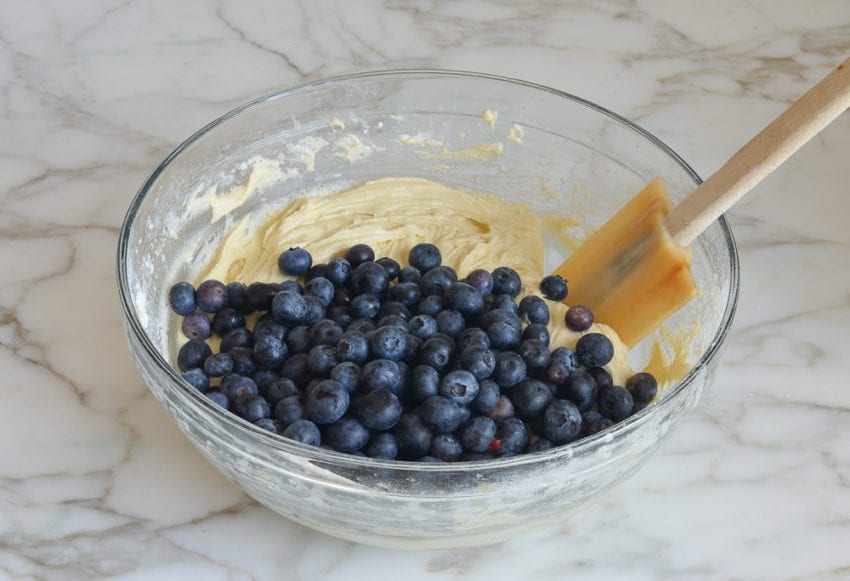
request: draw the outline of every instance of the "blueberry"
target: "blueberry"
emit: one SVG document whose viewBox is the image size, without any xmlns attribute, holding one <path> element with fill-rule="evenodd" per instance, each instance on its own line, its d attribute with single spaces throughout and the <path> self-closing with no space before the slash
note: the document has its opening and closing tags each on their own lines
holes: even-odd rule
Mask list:
<svg viewBox="0 0 850 581">
<path fill-rule="evenodd" d="M 226 307 L 215 314 L 212 320 L 211 326 L 213 331 L 218 335 L 222 336 L 233 329 L 245 326 L 246 321 L 243 313 L 231 307 Z"/>
<path fill-rule="evenodd" d="M 614 349 L 610 340 L 604 335 L 600 333 L 589 333 L 582 336 L 578 341 L 576 345 L 576 353 L 579 363 L 587 367 L 600 367 L 605 365 L 610 362 L 614 354 Z"/>
<path fill-rule="evenodd" d="M 539 417 L 551 402 L 553 398 L 551 391 L 542 382 L 532 379 L 527 379 L 519 383 L 512 391 L 510 396 L 515 410 L 515 414 L 521 418 L 529 420 Z"/>
<path fill-rule="evenodd" d="M 285 360 L 288 354 L 287 344 L 280 339 L 272 335 L 267 335 L 258 339 L 253 346 L 254 358 L 259 368 L 264 369 L 271 369 L 279 367 Z"/>
<path fill-rule="evenodd" d="M 282 273 L 294 276 L 299 276 L 304 274 L 312 267 L 312 258 L 309 252 L 303 248 L 295 247 L 282 252 L 279 256 L 278 261 L 278 267 Z"/>
<path fill-rule="evenodd" d="M 377 326 L 373 320 L 366 318 L 358 318 L 351 322 L 346 329 L 346 332 L 351 331 L 355 331 L 364 334 L 364 335 L 371 332 L 376 330 Z"/>
<path fill-rule="evenodd" d="M 431 337 L 438 332 L 438 328 L 436 320 L 429 315 L 420 314 L 411 318 L 409 322 L 409 329 L 411 333 L 424 341 Z"/>
<path fill-rule="evenodd" d="M 229 408 L 229 401 L 226 395 L 219 391 L 213 390 L 205 393 L 205 396 L 211 401 L 223 409 L 228 410 Z"/>
<path fill-rule="evenodd" d="M 334 292 L 333 305 L 337 307 L 347 308 L 349 305 L 353 296 L 349 288 L 345 287 L 337 287 Z"/>
<path fill-rule="evenodd" d="M 336 345 L 338 358 L 342 361 L 348 361 L 360 364 L 365 363 L 369 356 L 369 343 L 364 334 L 360 332 L 351 330 L 347 330 L 339 339 Z"/>
<path fill-rule="evenodd" d="M 307 353 L 298 353 L 292 355 L 284 362 L 279 371 L 281 377 L 287 378 L 293 381 L 296 386 L 303 386 L 310 378 L 310 373 Z"/>
<path fill-rule="evenodd" d="M 477 290 L 483 297 L 489 295 L 493 289 L 494 281 L 492 276 L 489 271 L 482 269 L 472 270 L 467 276 L 466 282 Z"/>
<path fill-rule="evenodd" d="M 351 264 L 344 258 L 334 258 L 327 263 L 325 274 L 325 278 L 331 282 L 336 287 L 342 287 L 348 284 L 351 274 Z"/>
<path fill-rule="evenodd" d="M 266 418 L 270 418 L 271 414 L 271 410 L 268 402 L 261 395 L 246 395 L 236 399 L 233 403 L 233 411 L 242 418 L 250 422 L 254 422 L 260 419 Z"/>
<path fill-rule="evenodd" d="M 429 295 L 420 301 L 416 307 L 417 314 L 422 314 L 434 317 L 444 309 L 444 301 L 441 295 Z"/>
<path fill-rule="evenodd" d="M 368 457 L 389 460 L 394 460 L 398 453 L 398 443 L 394 435 L 388 432 L 374 433 L 364 451 Z"/>
<path fill-rule="evenodd" d="M 250 376 L 252 374 L 258 369 L 258 365 L 254 355 L 253 349 L 241 347 L 233 347 L 228 353 L 231 357 L 233 361 L 233 372 L 240 375 Z"/>
<path fill-rule="evenodd" d="M 241 282 L 235 281 L 227 284 L 226 286 L 228 293 L 228 306 L 244 314 L 251 312 L 249 301 L 247 286 Z"/>
<path fill-rule="evenodd" d="M 407 322 L 403 317 L 396 315 L 388 315 L 378 319 L 376 323 L 377 329 L 384 327 L 395 327 L 403 331 L 405 335 L 409 333 L 409 326 Z"/>
<path fill-rule="evenodd" d="M 299 395 L 300 393 L 292 380 L 288 378 L 278 378 L 265 386 L 260 388 L 260 392 L 264 396 L 271 406 L 276 406 L 281 400 L 294 395 Z"/>
<path fill-rule="evenodd" d="M 228 353 L 217 353 L 209 356 L 204 363 L 204 372 L 210 377 L 222 377 L 232 372 L 233 366 L 233 361 L 231 357 Z"/>
<path fill-rule="evenodd" d="M 478 380 L 489 378 L 492 374 L 495 368 L 496 363 L 495 354 L 489 348 L 478 346 L 469 346 L 461 352 L 459 360 L 461 368 L 471 373 Z"/>
<path fill-rule="evenodd" d="M 438 395 L 439 391 L 440 374 L 433 368 L 426 365 L 417 365 L 413 370 L 412 374 L 411 385 L 412 394 L 414 401 L 420 403 L 433 396 Z"/>
<path fill-rule="evenodd" d="M 574 403 L 580 412 L 585 412 L 591 409 L 596 402 L 598 388 L 593 376 L 588 373 L 583 371 L 575 370 L 569 376 L 558 388 L 558 393 L 559 397 L 569 400 Z"/>
<path fill-rule="evenodd" d="M 503 350 L 514 349 L 519 345 L 521 336 L 521 331 L 517 330 L 515 326 L 506 321 L 498 320 L 488 326 L 487 333 L 489 339 L 492 347 L 497 350 Z"/>
<path fill-rule="evenodd" d="M 411 318 L 412 314 L 408 307 L 400 302 L 392 300 L 388 300 L 382 303 L 377 315 L 378 319 L 388 316 L 397 316 L 407 321 Z"/>
<path fill-rule="evenodd" d="M 193 368 L 201 368 L 204 362 L 212 353 L 211 349 L 207 343 L 201 339 L 191 339 L 180 347 L 177 360 L 179 371 L 184 372 Z"/>
<path fill-rule="evenodd" d="M 387 257 L 383 257 L 376 260 L 375 263 L 381 266 L 387 273 L 389 280 L 394 280 L 399 276 L 401 268 L 398 262 L 391 258 Z"/>
<path fill-rule="evenodd" d="M 442 257 L 440 251 L 435 245 L 428 243 L 421 243 L 412 247 L 408 256 L 408 263 L 419 270 L 420 272 L 425 273 L 441 265 L 442 261 Z"/>
<path fill-rule="evenodd" d="M 207 392 L 210 388 L 210 380 L 208 375 L 201 368 L 193 368 L 185 371 L 181 374 L 184 380 L 185 380 L 191 385 L 199 391 L 203 393 Z"/>
<path fill-rule="evenodd" d="M 516 417 L 509 417 L 497 423 L 497 427 L 495 439 L 496 445 L 490 447 L 498 456 L 508 456 L 522 453 L 528 445 L 530 437 L 527 429 L 523 421 Z"/>
<path fill-rule="evenodd" d="M 472 402 L 470 407 L 475 411 L 481 413 L 485 413 L 490 411 L 498 404 L 500 397 L 500 388 L 492 379 L 483 379 L 479 381 L 479 392 Z"/>
<path fill-rule="evenodd" d="M 270 418 L 261 418 L 253 423 L 257 426 L 269 432 L 277 434 L 282 433 L 282 427 L 278 421 Z"/>
<path fill-rule="evenodd" d="M 418 284 L 411 282 L 403 282 L 397 284 L 389 289 L 388 293 L 388 297 L 390 300 L 399 302 L 407 307 L 411 307 L 417 304 L 421 298 L 421 291 Z"/>
<path fill-rule="evenodd" d="M 442 296 L 446 288 L 452 283 L 457 281 L 457 276 L 453 271 L 447 267 L 440 266 L 422 274 L 419 284 L 423 296 L 436 295 Z"/>
<path fill-rule="evenodd" d="M 456 431 L 461 425 L 463 421 L 462 413 L 458 405 L 449 398 L 439 395 L 426 399 L 418 408 L 418 413 L 427 426 L 431 428 L 434 433 L 450 433 Z"/>
<path fill-rule="evenodd" d="M 266 369 L 259 369 L 250 376 L 255 382 L 260 390 L 261 395 L 265 395 L 264 390 L 272 383 L 279 379 L 279 375 L 276 370 Z"/>
<path fill-rule="evenodd" d="M 532 372 L 542 371 L 550 365 L 551 359 L 551 355 L 547 346 L 541 342 L 535 339 L 529 339 L 522 342 L 520 346 L 519 353 L 525 362 L 528 369 Z"/>
<path fill-rule="evenodd" d="M 276 403 L 274 409 L 274 416 L 285 428 L 299 420 L 306 418 L 307 413 L 303 397 L 299 394 L 294 394 L 283 398 Z"/>
<path fill-rule="evenodd" d="M 343 257 L 351 264 L 352 268 L 358 267 L 361 263 L 372 262 L 375 258 L 375 254 L 371 247 L 365 244 L 356 244 L 348 249 Z"/>
<path fill-rule="evenodd" d="M 307 353 L 313 346 L 311 334 L 311 328 L 305 325 L 299 325 L 292 328 L 287 334 L 285 340 L 289 351 L 294 354 L 297 353 Z"/>
<path fill-rule="evenodd" d="M 220 390 L 230 401 L 234 401 L 240 397 L 247 395 L 256 395 L 260 392 L 254 380 L 248 377 L 234 373 L 232 373 L 222 378 L 220 385 Z"/>
<path fill-rule="evenodd" d="M 402 379 L 401 375 L 401 371 L 397 362 L 386 359 L 373 359 L 365 364 L 361 369 L 360 378 L 360 383 L 363 390 L 367 391 L 383 389 L 393 391 L 398 389 Z"/>
<path fill-rule="evenodd" d="M 339 363 L 336 348 L 328 345 L 316 345 L 307 353 L 307 364 L 309 371 L 313 377 L 327 377 L 333 367 Z"/>
<path fill-rule="evenodd" d="M 419 458 L 426 454 L 430 448 L 432 436 L 431 432 L 427 427 L 422 419 L 419 415 L 411 413 L 404 413 L 393 431 L 398 444 L 398 456 L 403 459 L 414 460 Z"/>
<path fill-rule="evenodd" d="M 513 404 L 508 396 L 504 394 L 500 395 L 497 404 L 490 410 L 483 414 L 497 422 L 503 419 L 514 415 L 514 409 Z"/>
<path fill-rule="evenodd" d="M 484 299 L 479 290 L 471 285 L 464 282 L 454 282 L 445 289 L 444 296 L 447 308 L 460 312 L 462 315 L 469 316 L 481 313 L 484 307 Z"/>
<path fill-rule="evenodd" d="M 533 323 L 545 325 L 549 322 L 550 318 L 549 308 L 545 301 L 539 297 L 534 295 L 528 295 L 521 300 L 518 307 L 519 314 L 525 316 L 529 323 Z"/>
<path fill-rule="evenodd" d="M 625 386 L 631 393 L 635 403 L 648 403 L 655 397 L 658 391 L 657 381 L 654 376 L 649 373 L 641 372 L 634 375 L 627 380 Z"/>
<path fill-rule="evenodd" d="M 523 325 L 518 314 L 506 309 L 492 309 L 480 317 L 480 327 L 487 332 L 492 324 L 499 323 L 505 323 L 514 329 L 517 337 L 520 337 L 523 330 Z"/>
<path fill-rule="evenodd" d="M 478 416 L 469 421 L 463 428 L 460 433 L 460 439 L 463 446 L 467 451 L 471 452 L 482 453 L 488 451 L 496 435 L 497 427 L 495 422 L 490 418 L 483 416 Z"/>
<path fill-rule="evenodd" d="M 634 402 L 631 392 L 625 388 L 618 386 L 613 386 L 600 390 L 598 397 L 597 404 L 599 412 L 602 416 L 611 420 L 617 422 L 626 418 L 632 414 Z"/>
<path fill-rule="evenodd" d="M 335 290 L 333 283 L 325 277 L 316 277 L 306 283 L 304 289 L 304 294 L 307 296 L 313 296 L 319 299 L 324 307 L 328 307 L 332 304 Z"/>
<path fill-rule="evenodd" d="M 466 406 L 470 404 L 478 394 L 479 388 L 478 382 L 475 376 L 468 371 L 462 369 L 449 372 L 441 379 L 439 386 L 439 393 L 459 406 Z"/>
<path fill-rule="evenodd" d="M 305 295 L 304 299 L 306 303 L 307 309 L 305 316 L 302 322 L 308 326 L 312 326 L 325 318 L 326 310 L 322 300 L 315 296 Z"/>
<path fill-rule="evenodd" d="M 562 363 L 567 368 L 571 370 L 578 367 L 578 360 L 576 354 L 573 350 L 566 347 L 558 347 L 551 352 L 551 361 Z"/>
<path fill-rule="evenodd" d="M 456 310 L 446 309 L 438 313 L 435 319 L 439 332 L 448 335 L 453 338 L 458 337 L 461 332 L 465 329 L 465 320 L 462 314 Z"/>
<path fill-rule="evenodd" d="M 272 283 L 267 283 L 255 282 L 247 286 L 248 300 L 248 308 L 252 311 L 268 311 L 271 307 L 273 298 L 281 291 L 279 285 Z"/>
<path fill-rule="evenodd" d="M 304 289 L 298 281 L 293 279 L 289 279 L 278 283 L 273 283 L 277 288 L 279 292 L 285 291 L 294 292 L 298 294 L 304 294 Z"/>
<path fill-rule="evenodd" d="M 420 349 L 419 358 L 420 363 L 431 367 L 440 372 L 444 371 L 450 363 L 453 350 L 453 345 L 446 340 L 440 337 L 434 336 L 425 341 Z"/>
<path fill-rule="evenodd" d="M 357 415 L 361 422 L 367 427 L 374 430 L 389 430 L 397 424 L 402 414 L 402 406 L 395 394 L 385 389 L 377 389 L 364 394 L 357 402 Z"/>
<path fill-rule="evenodd" d="M 215 280 L 206 280 L 200 284 L 195 293 L 195 300 L 199 308 L 204 311 L 210 313 L 215 313 L 228 306 L 228 293 L 227 288 L 222 282 Z"/>
<path fill-rule="evenodd" d="M 381 301 L 376 295 L 368 293 L 358 295 L 353 298 L 349 306 L 350 314 L 356 319 L 361 318 L 372 319 L 377 315 L 381 307 Z"/>
<path fill-rule="evenodd" d="M 463 447 L 458 437 L 453 434 L 438 434 L 433 437 L 431 443 L 429 450 L 428 455 L 439 459 L 446 462 L 452 462 L 458 460 L 463 452 Z"/>
<path fill-rule="evenodd" d="M 550 334 L 548 329 L 545 325 L 539 324 L 529 324 L 524 330 L 521 336 L 521 340 L 524 341 L 531 339 L 538 341 L 547 347 L 550 343 Z"/>
<path fill-rule="evenodd" d="M 177 314 L 183 316 L 188 315 L 194 312 L 196 308 L 195 293 L 194 287 L 189 282 L 178 282 L 169 289 L 169 302 L 173 311 Z"/>
<path fill-rule="evenodd" d="M 336 365 L 330 372 L 330 379 L 337 381 L 351 394 L 359 389 L 360 383 L 360 377 L 361 369 L 357 364 L 347 361 L 343 361 Z"/>
<path fill-rule="evenodd" d="M 318 424 L 330 424 L 340 419 L 347 410 L 350 402 L 348 391 L 337 381 L 328 379 L 320 382 L 307 394 L 305 406 L 308 418 Z"/>
<path fill-rule="evenodd" d="M 416 268 L 412 266 L 406 266 L 399 271 L 398 276 L 398 282 L 412 282 L 418 284 L 421 279 L 421 272 Z"/>
<path fill-rule="evenodd" d="M 527 453 L 533 453 L 543 451 L 550 449 L 554 447 L 554 443 L 550 439 L 538 437 L 528 446 Z"/>
<path fill-rule="evenodd" d="M 219 347 L 221 352 L 226 352 L 235 347 L 252 347 L 253 345 L 252 333 L 247 328 L 241 327 L 229 331 L 222 339 Z"/>
<path fill-rule="evenodd" d="M 514 314 L 518 314 L 518 307 L 514 299 L 514 297 L 509 294 L 498 294 L 493 297 L 491 304 L 491 310 L 503 310 L 508 311 Z"/>
<path fill-rule="evenodd" d="M 493 281 L 493 295 L 506 294 L 512 297 L 516 297 L 519 293 L 522 285 L 521 280 L 517 272 L 512 267 L 497 267 L 492 273 Z"/>
<path fill-rule="evenodd" d="M 565 444 L 571 442 L 580 436 L 582 421 L 581 414 L 573 402 L 563 399 L 555 399 L 548 405 L 543 413 L 543 435 L 556 444 Z"/>
<path fill-rule="evenodd" d="M 350 453 L 356 452 L 366 446 L 369 438 L 369 431 L 361 422 L 352 417 L 343 417 L 326 428 L 325 433 L 325 443 L 338 452 Z"/>
<path fill-rule="evenodd" d="M 540 283 L 540 290 L 547 299 L 554 301 L 562 301 L 568 296 L 568 290 L 567 281 L 563 279 L 560 275 L 550 275 L 544 277 Z"/>
<path fill-rule="evenodd" d="M 526 363 L 520 355 L 512 351 L 503 351 L 496 354 L 496 365 L 491 378 L 498 384 L 500 388 L 507 389 L 515 387 L 518 384 L 526 377 L 527 371 Z"/>
<path fill-rule="evenodd" d="M 547 381 L 554 384 L 559 384 L 566 380 L 574 370 L 561 361 L 550 358 L 550 364 L 545 369 L 541 375 L 542 378 Z"/>
<path fill-rule="evenodd" d="M 310 330 L 310 337 L 313 345 L 328 345 L 335 346 L 341 338 L 343 334 L 343 329 L 335 322 L 329 319 L 324 319 L 315 324 Z"/>
<path fill-rule="evenodd" d="M 314 278 L 321 277 L 326 277 L 327 271 L 327 264 L 323 263 L 318 264 L 314 264 L 307 272 L 304 276 L 305 282 L 308 282 Z"/>
<path fill-rule="evenodd" d="M 569 308 L 565 315 L 565 322 L 567 327 L 573 331 L 582 332 L 587 330 L 594 324 L 594 317 L 592 311 L 587 307 L 580 305 L 576 305 Z"/>
<path fill-rule="evenodd" d="M 327 318 L 335 323 L 344 330 L 354 319 L 350 314 L 347 306 L 335 305 L 327 310 L 326 314 Z"/>
<path fill-rule="evenodd" d="M 256 343 L 256 341 L 265 336 L 272 336 L 280 340 L 284 340 L 287 335 L 287 331 L 286 327 L 276 322 L 272 319 L 262 319 L 256 323 L 252 332 L 252 343 Z"/>
<path fill-rule="evenodd" d="M 298 324 L 304 320 L 307 315 L 308 306 L 305 297 L 297 293 L 290 291 L 282 291 L 275 295 L 271 304 L 271 312 L 275 321 L 285 325 L 293 326 Z"/>
<path fill-rule="evenodd" d="M 608 418 L 603 417 L 590 422 L 587 429 L 586 435 L 590 436 L 600 432 L 614 425 L 615 422 Z"/>
<path fill-rule="evenodd" d="M 190 339 L 205 339 L 210 336 L 211 326 L 209 318 L 204 313 L 190 313 L 184 319 L 181 328 L 184 335 Z"/>
<path fill-rule="evenodd" d="M 290 424 L 283 432 L 283 436 L 306 445 L 317 446 L 321 445 L 321 434 L 319 428 L 312 422 L 305 419 L 301 419 Z"/>
<path fill-rule="evenodd" d="M 374 336 L 369 340 L 370 350 L 374 358 L 389 359 L 395 361 L 401 360 L 405 354 L 407 332 L 395 326 L 384 326 L 376 329 Z"/>
</svg>

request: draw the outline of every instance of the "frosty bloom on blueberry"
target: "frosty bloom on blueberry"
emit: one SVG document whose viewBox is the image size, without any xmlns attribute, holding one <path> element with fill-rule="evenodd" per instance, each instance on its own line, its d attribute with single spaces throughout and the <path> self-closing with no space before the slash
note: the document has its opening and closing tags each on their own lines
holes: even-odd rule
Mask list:
<svg viewBox="0 0 850 581">
<path fill-rule="evenodd" d="M 189 388 L 204 394 L 210 401 L 259 428 L 298 443 L 383 459 L 428 462 L 474 461 L 538 452 L 598 433 L 633 414 L 657 397 L 658 383 L 650 373 L 642 372 L 623 378 L 624 386 L 618 386 L 606 368 L 616 355 L 613 342 L 595 327 L 593 313 L 581 304 L 565 309 L 556 303 L 567 296 L 567 282 L 559 276 L 546 276 L 538 284 L 542 297 L 526 291 L 515 264 L 460 273 L 444 263 L 440 248 L 427 242 L 411 246 L 404 265 L 388 255 L 377 259 L 371 245 L 356 244 L 324 263 L 315 264 L 308 249 L 294 246 L 279 253 L 277 266 L 283 281 L 204 281 L 196 288 L 182 281 L 169 288 L 167 303 L 182 320 L 179 326 L 187 340 L 178 350 L 176 364 Z M 570 332 L 575 339 L 563 344 Z"/>
</svg>

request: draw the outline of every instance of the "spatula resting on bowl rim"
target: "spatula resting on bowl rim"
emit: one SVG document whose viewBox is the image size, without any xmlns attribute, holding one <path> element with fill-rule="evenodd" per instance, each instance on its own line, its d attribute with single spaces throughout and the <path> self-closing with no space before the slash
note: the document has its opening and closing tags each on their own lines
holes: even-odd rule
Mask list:
<svg viewBox="0 0 850 581">
<path fill-rule="evenodd" d="M 661 177 L 652 181 L 584 242 L 555 272 L 569 282 L 569 294 L 566 300 L 570 305 L 584 305 L 594 312 L 595 320 L 613 327 L 627 346 L 632 347 L 698 293 L 690 269 L 691 255 L 689 246 L 698 236 L 735 203 L 850 106 L 850 58 L 848 58 L 740 149 L 719 169 L 674 207 L 668 198 Z"/>
</svg>

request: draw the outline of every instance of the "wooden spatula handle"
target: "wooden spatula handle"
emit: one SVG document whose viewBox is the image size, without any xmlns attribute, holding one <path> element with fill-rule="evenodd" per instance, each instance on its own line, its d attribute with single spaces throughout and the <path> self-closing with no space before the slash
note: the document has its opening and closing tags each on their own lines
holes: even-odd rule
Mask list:
<svg viewBox="0 0 850 581">
<path fill-rule="evenodd" d="M 674 208 L 666 217 L 665 223 L 674 241 L 681 246 L 687 246 L 713 222 L 744 195 L 850 106 L 850 58 L 848 58 L 739 150 L 719 169 Z"/>
</svg>

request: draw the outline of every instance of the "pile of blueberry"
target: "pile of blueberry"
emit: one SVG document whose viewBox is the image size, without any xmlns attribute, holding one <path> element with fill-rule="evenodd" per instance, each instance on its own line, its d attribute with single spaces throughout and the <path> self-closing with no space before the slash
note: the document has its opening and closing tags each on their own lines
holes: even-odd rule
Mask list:
<svg viewBox="0 0 850 581">
<path fill-rule="evenodd" d="M 613 385 L 612 377 L 603 367 L 613 358 L 613 343 L 603 334 L 589 332 L 594 316 L 585 306 L 570 307 L 563 324 L 583 333 L 573 350 L 562 345 L 550 350 L 549 309 L 545 299 L 531 294 L 516 302 L 522 285 L 518 273 L 510 267 L 471 271 L 463 280 L 443 262 L 438 247 L 424 242 L 412 248 L 404 268 L 391 258 L 376 258 L 373 249 L 361 243 L 352 247 L 343 256 L 315 266 L 305 248 L 290 248 L 279 256 L 279 269 L 290 278 L 279 283 L 205 281 L 196 288 L 183 281 L 170 288 L 170 307 L 183 318 L 182 330 L 190 339 L 178 351 L 178 366 L 184 379 L 218 405 L 263 428 L 299 442 L 377 458 L 426 461 L 476 460 L 540 451 L 602 431 L 648 404 L 657 394 L 656 380 L 648 373 L 637 373 L 623 387 Z M 559 276 L 547 276 L 540 283 L 542 295 L 558 302 L 567 296 L 567 283 Z M 219 352 L 214 354 L 206 340 L 212 333 L 221 337 Z M 246 316 L 255 313 L 256 322 L 249 327 Z"/>
</svg>

